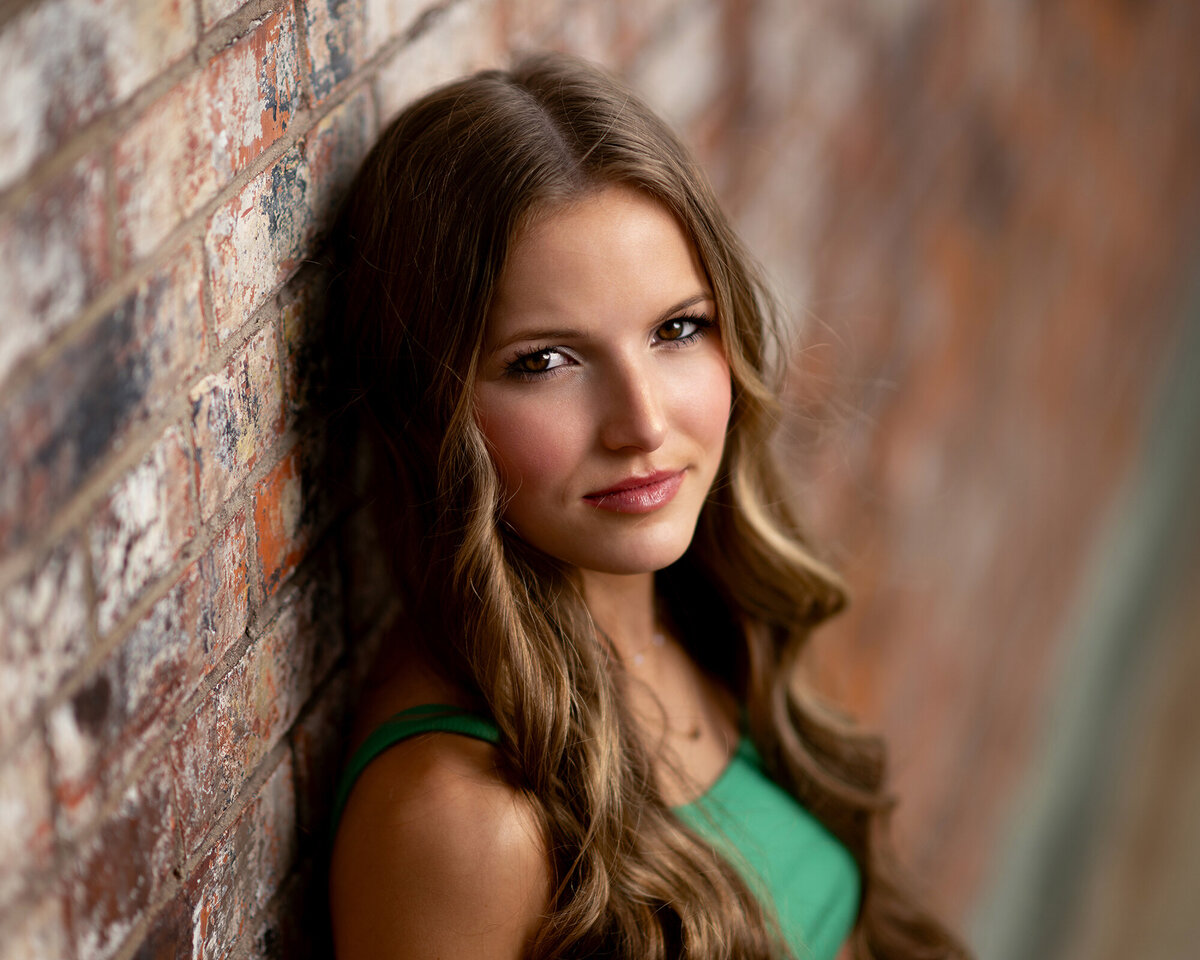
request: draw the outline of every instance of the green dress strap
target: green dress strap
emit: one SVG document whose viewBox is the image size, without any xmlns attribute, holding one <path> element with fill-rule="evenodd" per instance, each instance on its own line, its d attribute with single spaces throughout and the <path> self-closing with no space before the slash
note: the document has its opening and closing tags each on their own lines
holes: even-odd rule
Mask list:
<svg viewBox="0 0 1200 960">
<path fill-rule="evenodd" d="M 333 804 L 331 835 L 335 832 L 354 784 L 365 769 L 375 758 L 392 746 L 406 739 L 426 732 L 448 732 L 463 735 L 494 744 L 499 743 L 500 731 L 490 720 L 456 706 L 444 704 L 423 704 L 398 712 L 375 728 L 351 756 L 341 777 Z"/>
</svg>

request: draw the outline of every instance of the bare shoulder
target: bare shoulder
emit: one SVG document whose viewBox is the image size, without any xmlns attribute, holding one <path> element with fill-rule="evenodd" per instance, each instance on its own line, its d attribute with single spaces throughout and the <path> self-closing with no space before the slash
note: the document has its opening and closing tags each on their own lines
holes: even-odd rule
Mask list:
<svg viewBox="0 0 1200 960">
<path fill-rule="evenodd" d="M 424 734 L 388 749 L 365 768 L 351 793 L 336 836 L 330 867 L 330 902 L 338 960 L 386 957 L 397 959 L 439 957 L 515 958 L 522 956 L 545 911 L 550 895 L 550 868 L 541 826 L 532 802 L 497 772 L 493 745 L 453 734 Z"/>
</svg>

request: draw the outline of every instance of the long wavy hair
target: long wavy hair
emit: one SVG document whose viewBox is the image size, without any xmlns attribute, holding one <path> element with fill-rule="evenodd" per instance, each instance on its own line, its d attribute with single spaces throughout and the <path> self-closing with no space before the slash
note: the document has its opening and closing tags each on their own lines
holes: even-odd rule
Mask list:
<svg viewBox="0 0 1200 960">
<path fill-rule="evenodd" d="M 656 786 L 654 761 L 628 714 L 622 671 L 591 620 L 572 569 L 526 545 L 500 521 L 503 491 L 474 415 L 472 389 L 493 294 L 515 235 L 540 212 L 615 184 L 637 188 L 675 215 L 691 237 L 711 285 L 733 385 L 733 404 L 724 459 L 686 556 L 658 576 L 658 588 L 691 654 L 715 676 L 729 678 L 768 771 L 843 842 L 861 866 L 864 893 L 851 943 L 857 959 L 966 956 L 955 939 L 916 904 L 884 850 L 881 837 L 892 803 L 885 790 L 883 746 L 822 706 L 798 685 L 796 666 L 811 629 L 844 606 L 843 587 L 805 541 L 766 451 L 776 417 L 772 301 L 695 162 L 667 126 L 619 81 L 578 60 L 543 54 L 508 71 L 488 70 L 439 88 L 413 103 L 381 135 L 358 175 L 332 236 L 335 270 L 329 315 L 338 403 L 356 414 L 371 440 L 374 503 L 398 584 L 425 658 L 499 725 L 501 767 L 539 812 L 553 871 L 553 897 L 529 953 L 534 958 L 569 956 L 758 958 L 787 956 L 776 925 L 731 864 L 675 817 Z"/>
</svg>

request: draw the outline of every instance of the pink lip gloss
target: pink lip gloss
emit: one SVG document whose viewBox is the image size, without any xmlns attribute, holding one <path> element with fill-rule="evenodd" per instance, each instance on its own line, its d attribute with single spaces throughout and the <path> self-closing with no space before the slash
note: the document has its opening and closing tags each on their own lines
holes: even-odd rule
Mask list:
<svg viewBox="0 0 1200 960">
<path fill-rule="evenodd" d="M 634 486 L 622 483 L 611 489 L 585 495 L 584 499 L 599 509 L 622 513 L 640 514 L 651 512 L 669 503 L 677 493 L 683 481 L 685 470 L 676 472 L 656 474 L 642 481 L 633 481 Z"/>
</svg>

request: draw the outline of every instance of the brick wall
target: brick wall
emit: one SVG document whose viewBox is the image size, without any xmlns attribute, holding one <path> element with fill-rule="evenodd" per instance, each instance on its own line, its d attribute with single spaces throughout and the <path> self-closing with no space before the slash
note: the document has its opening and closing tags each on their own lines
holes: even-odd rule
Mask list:
<svg viewBox="0 0 1200 960">
<path fill-rule="evenodd" d="M 319 956 L 321 842 L 344 710 L 390 604 L 369 561 L 370 523 L 353 502 L 316 481 L 325 448 L 306 411 L 321 363 L 307 346 L 323 283 L 314 259 L 339 192 L 382 123 L 425 87 L 531 46 L 576 50 L 621 70 L 697 145 L 721 192 L 793 307 L 810 313 L 787 441 L 819 522 L 863 599 L 820 649 L 825 682 L 898 742 L 903 847 L 941 903 L 960 918 L 972 902 L 1037 734 L 1036 707 L 1049 697 L 1045 665 L 1093 528 L 1136 453 L 1133 428 L 1173 334 L 1164 308 L 1184 271 L 1184 242 L 1196 225 L 1197 90 L 1186 42 L 1199 26 L 1189 4 L 905 5 L 719 0 L 294 0 L 18 0 L 0 9 L 0 959 Z M 1062 450 L 1099 423 L 1078 457 Z"/>
</svg>

